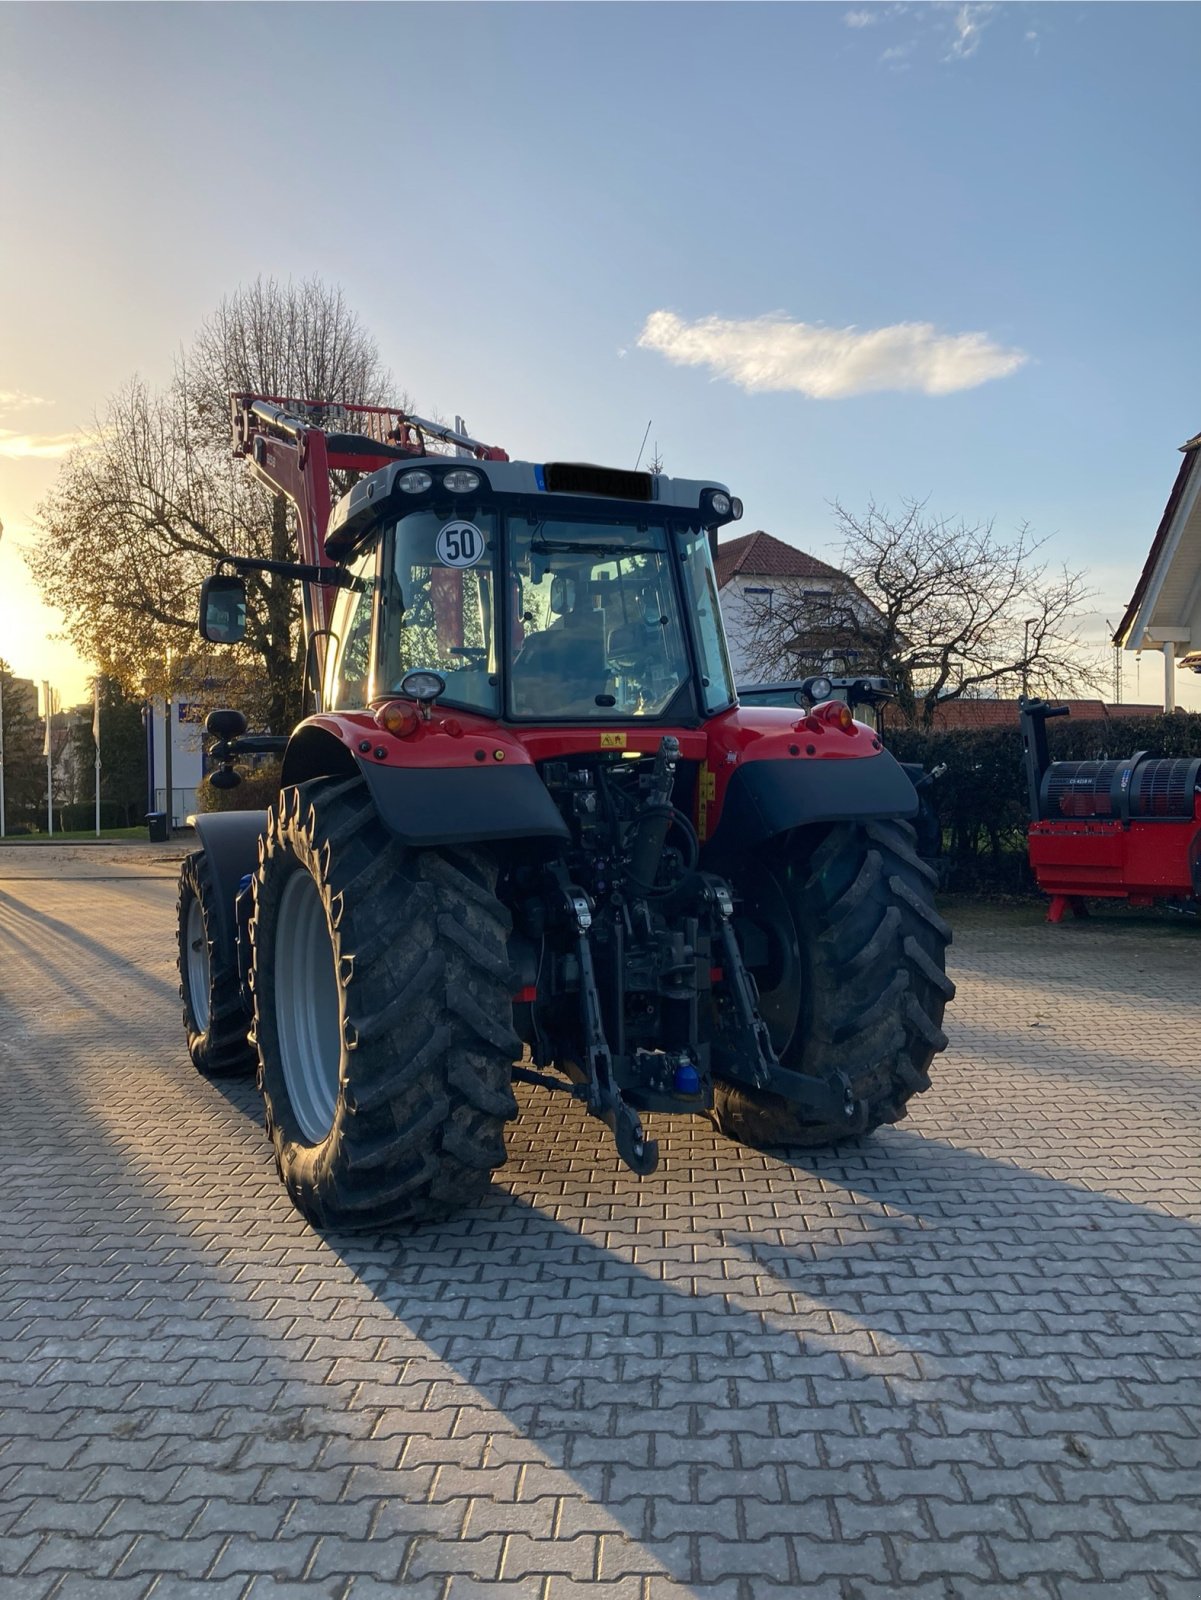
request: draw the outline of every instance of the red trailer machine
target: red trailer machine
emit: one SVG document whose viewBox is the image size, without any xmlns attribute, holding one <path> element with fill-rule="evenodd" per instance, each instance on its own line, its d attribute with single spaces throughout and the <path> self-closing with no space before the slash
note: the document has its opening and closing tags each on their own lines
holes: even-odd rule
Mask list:
<svg viewBox="0 0 1201 1600">
<path fill-rule="evenodd" d="M 1087 898 L 1121 899 L 1134 906 L 1149 906 L 1158 900 L 1188 904 L 1195 911 L 1201 898 L 1201 759 L 1155 758 L 1140 750 L 1124 760 L 1049 761 L 1045 723 L 1048 718 L 1070 714 L 1067 707 L 1024 698 L 1019 704 L 1031 819 L 1028 832 L 1029 860 L 1040 888 L 1051 897 L 1047 920 L 1058 923 L 1069 908 L 1077 916 L 1085 915 Z"/>
</svg>

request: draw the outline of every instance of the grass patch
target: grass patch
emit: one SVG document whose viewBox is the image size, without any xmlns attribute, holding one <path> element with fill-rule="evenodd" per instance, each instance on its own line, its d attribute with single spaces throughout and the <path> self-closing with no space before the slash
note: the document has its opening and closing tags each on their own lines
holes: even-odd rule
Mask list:
<svg viewBox="0 0 1201 1600">
<path fill-rule="evenodd" d="M 75 843 L 142 840 L 148 840 L 148 828 L 144 825 L 126 828 L 102 829 L 98 837 L 94 829 L 60 832 L 51 835 L 45 834 L 7 835 L 0 843 L 7 845 L 51 846 L 61 843 Z"/>
</svg>

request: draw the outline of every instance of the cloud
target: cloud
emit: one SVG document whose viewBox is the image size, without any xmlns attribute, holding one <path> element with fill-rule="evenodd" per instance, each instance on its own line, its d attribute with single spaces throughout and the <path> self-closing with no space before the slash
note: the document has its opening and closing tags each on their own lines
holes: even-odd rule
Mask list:
<svg viewBox="0 0 1201 1600">
<path fill-rule="evenodd" d="M 896 37 L 896 19 L 905 18 L 902 26 L 905 37 L 877 58 L 880 62 L 896 71 L 898 61 L 912 53 L 918 56 L 934 53 L 943 64 L 951 64 L 974 57 L 979 50 L 984 32 L 1005 9 L 1016 14 L 1017 7 L 1002 8 L 996 0 L 937 0 L 922 6 L 909 5 L 900 0 L 890 3 L 881 0 L 875 4 L 843 13 L 843 25 L 858 31 L 884 24 L 895 25 L 886 30 Z"/>
<path fill-rule="evenodd" d="M 914 50 L 915 40 L 909 42 L 890 47 L 883 51 L 879 59 L 881 63 L 889 64 L 893 70 L 908 70 L 911 63 L 907 59 Z"/>
<path fill-rule="evenodd" d="M 853 29 L 863 29 L 874 25 L 880 21 L 907 12 L 910 8 L 906 0 L 893 0 L 893 3 L 882 3 L 882 0 L 878 0 L 870 6 L 862 9 L 845 12 L 843 17 L 844 25 Z"/>
<path fill-rule="evenodd" d="M 1028 358 L 1021 350 L 1003 348 L 983 333 L 946 334 L 927 323 L 903 323 L 877 329 L 834 328 L 794 321 L 779 313 L 741 321 L 708 317 L 689 323 L 670 311 L 658 310 L 649 315 L 637 341 L 640 348 L 656 351 L 677 366 L 702 366 L 749 392 L 798 392 L 814 399 L 830 399 L 883 391 L 916 391 L 930 395 L 944 395 L 969 389 L 1016 371 Z"/>
<path fill-rule="evenodd" d="M 15 459 L 56 459 L 65 455 L 82 441 L 79 433 L 33 434 L 0 427 L 0 458 Z M 49 400 L 18 390 L 0 390 L 0 417 L 53 403 Z"/>
<path fill-rule="evenodd" d="M 33 435 L 0 428 L 0 457 L 12 459 L 54 459 L 64 456 L 81 441 L 81 436 L 75 433 L 48 435 Z"/>
<path fill-rule="evenodd" d="M 978 0 L 978 3 L 964 3 L 957 8 L 952 23 L 953 36 L 945 60 L 967 59 L 974 55 L 979 47 L 983 29 L 989 24 L 996 7 L 990 0 Z"/>
<path fill-rule="evenodd" d="M 5 412 L 16 409 L 23 409 L 51 404 L 49 400 L 18 390 L 0 390 L 0 412 Z"/>
</svg>

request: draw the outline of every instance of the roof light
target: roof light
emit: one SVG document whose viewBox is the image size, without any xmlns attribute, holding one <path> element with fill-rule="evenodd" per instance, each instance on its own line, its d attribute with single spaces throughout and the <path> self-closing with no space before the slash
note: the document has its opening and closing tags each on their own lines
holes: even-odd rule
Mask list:
<svg viewBox="0 0 1201 1600">
<path fill-rule="evenodd" d="M 480 485 L 480 475 L 476 472 L 469 469 L 454 469 L 445 473 L 442 478 L 442 485 L 452 493 L 458 494 L 474 492 Z"/>
<path fill-rule="evenodd" d="M 743 515 L 743 503 L 738 497 L 733 497 L 730 503 L 731 515 L 734 520 L 740 520 Z"/>
<path fill-rule="evenodd" d="M 717 490 L 710 495 L 710 506 L 713 513 L 719 517 L 728 517 L 731 512 L 731 502 L 729 496 Z"/>
<path fill-rule="evenodd" d="M 430 473 L 421 469 L 406 471 L 398 476 L 397 483 L 398 487 L 404 492 L 411 494 L 418 494 L 426 492 L 432 485 L 433 480 Z"/>
</svg>

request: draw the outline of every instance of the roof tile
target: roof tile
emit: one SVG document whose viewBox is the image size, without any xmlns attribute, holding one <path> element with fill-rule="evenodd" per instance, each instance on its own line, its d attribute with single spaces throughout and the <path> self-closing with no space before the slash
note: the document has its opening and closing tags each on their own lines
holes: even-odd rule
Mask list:
<svg viewBox="0 0 1201 1600">
<path fill-rule="evenodd" d="M 838 579 L 844 576 L 838 569 L 763 531 L 759 530 L 719 544 L 715 562 L 718 586 L 722 588 L 736 575 L 747 577 L 813 578 Z"/>
<path fill-rule="evenodd" d="M 933 727 L 943 731 L 990 728 L 1000 726 L 1017 728 L 1018 708 L 1016 699 L 961 699 L 944 701 L 936 708 Z M 1125 704 L 1107 704 L 1098 699 L 1074 699 L 1061 702 L 1069 707 L 1072 717 L 1077 720 L 1155 716 L 1162 713 L 1162 707 L 1155 705 Z"/>
</svg>

